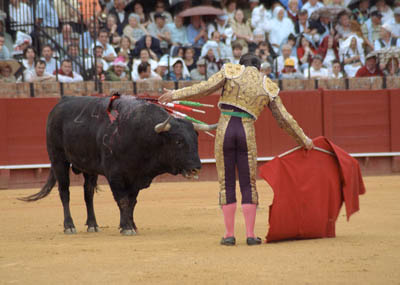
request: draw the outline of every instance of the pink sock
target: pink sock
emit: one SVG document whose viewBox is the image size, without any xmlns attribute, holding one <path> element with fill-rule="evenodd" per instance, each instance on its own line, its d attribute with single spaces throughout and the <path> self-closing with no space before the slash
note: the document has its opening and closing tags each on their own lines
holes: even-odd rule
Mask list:
<svg viewBox="0 0 400 285">
<path fill-rule="evenodd" d="M 246 236 L 249 237 L 255 237 L 254 231 L 256 216 L 256 211 L 257 205 L 255 204 L 242 204 L 242 208 L 245 221 L 246 229 Z"/>
<path fill-rule="evenodd" d="M 222 209 L 224 217 L 225 228 L 226 230 L 224 238 L 231 237 L 235 236 L 234 235 L 235 212 L 236 210 L 236 203 L 231 203 L 233 204 L 224 205 L 223 204 Z"/>
</svg>

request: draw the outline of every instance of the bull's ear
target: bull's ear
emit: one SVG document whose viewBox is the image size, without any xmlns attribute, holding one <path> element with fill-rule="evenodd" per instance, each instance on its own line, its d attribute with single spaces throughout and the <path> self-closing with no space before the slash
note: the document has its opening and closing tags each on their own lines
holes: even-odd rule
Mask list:
<svg viewBox="0 0 400 285">
<path fill-rule="evenodd" d="M 155 132 L 157 133 L 166 132 L 170 130 L 171 126 L 169 122 L 170 121 L 172 117 L 171 116 L 167 116 L 169 117 L 163 122 L 158 124 L 154 127 Z"/>
<path fill-rule="evenodd" d="M 198 131 L 210 131 L 215 130 L 218 126 L 218 124 L 208 125 L 207 124 L 203 124 L 193 123 L 194 129 Z"/>
</svg>

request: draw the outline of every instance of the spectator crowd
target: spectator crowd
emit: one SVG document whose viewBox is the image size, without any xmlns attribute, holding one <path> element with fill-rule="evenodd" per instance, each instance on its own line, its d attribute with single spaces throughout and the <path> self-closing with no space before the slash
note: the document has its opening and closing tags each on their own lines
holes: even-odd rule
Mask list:
<svg viewBox="0 0 400 285">
<path fill-rule="evenodd" d="M 181 80 L 205 80 L 220 70 L 225 62 L 238 63 L 242 54 L 252 52 L 262 59 L 262 72 L 272 79 L 343 78 L 374 76 L 397 76 L 399 72 L 400 40 L 400 0 L 326 0 L 282 0 L 271 3 L 257 0 L 192 1 L 65 0 L 39 0 L 35 1 L 9 0 L 9 6 L 0 11 L 0 82 L 23 82 L 50 81 L 71 82 L 90 80 L 108 81 Z M 211 5 L 224 11 L 217 16 L 211 11 L 205 15 L 198 15 L 195 8 L 189 16 L 182 16 L 182 12 L 198 5 Z M 174 5 L 169 2 L 180 2 Z"/>
</svg>

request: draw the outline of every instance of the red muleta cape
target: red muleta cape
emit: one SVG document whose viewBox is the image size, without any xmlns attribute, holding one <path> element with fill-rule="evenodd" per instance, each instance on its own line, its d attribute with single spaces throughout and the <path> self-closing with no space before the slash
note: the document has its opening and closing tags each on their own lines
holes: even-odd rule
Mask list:
<svg viewBox="0 0 400 285">
<path fill-rule="evenodd" d="M 353 213 L 359 210 L 359 195 L 366 193 L 358 162 L 342 149 L 323 137 L 318 137 L 313 140 L 314 145 L 334 153 L 336 157 L 314 149 L 307 152 L 303 147 L 282 157 L 277 157 L 260 167 L 260 176 L 266 180 L 274 191 L 274 198 L 269 213 L 269 230 L 267 236 L 267 242 L 291 239 L 296 239 L 330 237 L 335 237 L 335 223 L 344 200 L 348 220 Z"/>
</svg>

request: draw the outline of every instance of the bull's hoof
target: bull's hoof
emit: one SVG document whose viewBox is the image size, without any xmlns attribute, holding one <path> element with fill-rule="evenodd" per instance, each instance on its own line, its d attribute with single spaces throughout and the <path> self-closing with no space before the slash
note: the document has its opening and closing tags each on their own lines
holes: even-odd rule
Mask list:
<svg viewBox="0 0 400 285">
<path fill-rule="evenodd" d="M 93 227 L 89 227 L 87 228 L 87 232 L 91 233 L 96 232 L 100 232 L 100 231 L 99 227 L 95 226 Z"/>
<path fill-rule="evenodd" d="M 74 228 L 68 228 L 64 229 L 64 234 L 70 235 L 71 234 L 76 234 L 76 229 Z"/>
<path fill-rule="evenodd" d="M 136 231 L 132 229 L 124 229 L 120 231 L 121 234 L 127 236 L 131 236 L 136 235 Z"/>
</svg>

